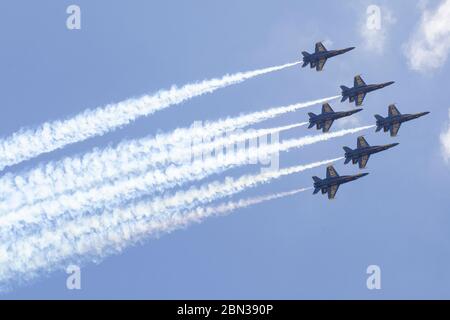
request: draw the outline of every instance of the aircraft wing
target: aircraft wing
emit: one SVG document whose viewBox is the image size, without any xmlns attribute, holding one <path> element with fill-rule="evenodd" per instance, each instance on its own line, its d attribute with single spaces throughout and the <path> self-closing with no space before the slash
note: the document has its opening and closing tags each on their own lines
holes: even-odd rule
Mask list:
<svg viewBox="0 0 450 320">
<path fill-rule="evenodd" d="M 362 105 L 363 102 L 366 95 L 365 93 L 361 93 L 357 95 L 356 100 L 356 105 L 358 106 Z"/>
<path fill-rule="evenodd" d="M 339 176 L 337 172 L 332 165 L 327 167 L 327 178 L 336 177 L 338 177 Z"/>
<path fill-rule="evenodd" d="M 335 184 L 337 185 L 334 185 L 328 188 L 328 199 L 334 199 L 335 196 L 338 190 L 339 186 L 339 185 Z"/>
<path fill-rule="evenodd" d="M 363 80 L 360 75 L 358 75 L 354 77 L 354 87 L 357 87 L 362 86 L 367 84 L 363 81 Z"/>
<path fill-rule="evenodd" d="M 327 51 L 327 50 L 322 43 L 323 42 L 319 42 L 315 44 L 315 51 L 316 53 L 320 52 L 324 52 Z"/>
<path fill-rule="evenodd" d="M 329 130 L 333 123 L 333 120 L 327 120 L 326 122 L 325 120 L 323 127 L 323 131 L 324 133 L 329 131 Z"/>
<path fill-rule="evenodd" d="M 400 128 L 400 123 L 396 123 L 392 125 L 391 124 L 390 131 L 390 136 L 392 137 L 396 136 Z"/>
<path fill-rule="evenodd" d="M 369 145 L 363 136 L 359 136 L 357 139 L 357 147 L 358 149 L 366 147 L 369 147 Z"/>
<path fill-rule="evenodd" d="M 319 60 L 316 66 L 316 71 L 321 71 L 323 68 L 327 60 L 326 58 L 323 58 Z"/>
<path fill-rule="evenodd" d="M 330 113 L 334 112 L 330 105 L 328 103 L 324 103 L 322 106 L 322 113 Z"/>
<path fill-rule="evenodd" d="M 400 115 L 400 112 L 399 111 L 394 104 L 390 104 L 392 105 L 389 105 L 388 110 L 388 115 L 391 116 L 395 116 Z"/>
<path fill-rule="evenodd" d="M 328 120 L 323 123 L 322 132 L 326 132 L 330 131 L 331 125 L 333 124 L 333 120 Z"/>
<path fill-rule="evenodd" d="M 369 155 L 366 155 L 359 158 L 359 168 L 361 169 L 365 168 L 367 163 L 369 159 Z"/>
</svg>

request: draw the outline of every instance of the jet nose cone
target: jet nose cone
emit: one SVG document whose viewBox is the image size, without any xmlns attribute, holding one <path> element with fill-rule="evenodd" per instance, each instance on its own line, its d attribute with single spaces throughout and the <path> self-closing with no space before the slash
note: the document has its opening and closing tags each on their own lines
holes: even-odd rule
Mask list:
<svg viewBox="0 0 450 320">
<path fill-rule="evenodd" d="M 389 148 L 392 148 L 400 144 L 398 143 L 391 143 L 393 144 L 389 144 L 385 147 Z"/>
<path fill-rule="evenodd" d="M 418 118 L 426 115 L 430 113 L 431 112 L 426 111 L 428 112 L 423 112 L 416 114 L 416 118 Z"/>
<path fill-rule="evenodd" d="M 363 110 L 362 108 L 359 108 L 354 110 L 353 109 L 352 114 L 357 113 Z"/>
<path fill-rule="evenodd" d="M 388 86 L 391 85 L 395 83 L 395 81 L 391 81 L 384 83 L 383 87 L 384 86 Z"/>
<path fill-rule="evenodd" d="M 368 175 L 370 173 L 362 173 L 357 176 L 359 177 L 363 177 Z"/>
</svg>

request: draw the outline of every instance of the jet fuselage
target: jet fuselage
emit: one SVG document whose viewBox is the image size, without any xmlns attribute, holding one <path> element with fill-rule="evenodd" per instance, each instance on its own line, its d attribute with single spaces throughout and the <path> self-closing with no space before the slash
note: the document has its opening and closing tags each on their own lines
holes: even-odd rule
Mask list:
<svg viewBox="0 0 450 320">
<path fill-rule="evenodd" d="M 332 121 L 345 117 L 350 116 L 358 112 L 362 111 L 362 109 L 354 109 L 356 110 L 345 111 L 333 112 L 323 113 L 310 117 L 309 122 L 309 123 L 313 125 L 316 124 L 322 124 L 327 121 L 332 120 Z"/>
<path fill-rule="evenodd" d="M 328 188 L 335 185 L 339 185 L 356 180 L 369 174 L 370 173 L 359 173 L 361 174 L 351 175 L 341 176 L 326 178 L 314 183 L 314 188 L 323 190 L 322 191 L 322 193 L 325 193 Z"/>
<path fill-rule="evenodd" d="M 342 92 L 342 96 L 345 97 L 355 97 L 359 95 L 360 94 L 365 94 L 376 90 L 381 89 L 394 83 L 396 83 L 394 81 L 390 81 L 388 82 L 377 84 L 371 84 L 367 85 L 355 86 L 351 88 L 343 89 Z"/>
<path fill-rule="evenodd" d="M 364 156 L 369 156 L 376 153 L 389 149 L 398 145 L 400 143 L 391 143 L 393 144 L 389 144 L 377 146 L 362 147 L 355 149 L 351 151 L 346 151 L 345 154 L 345 158 L 348 159 L 348 158 L 352 160 L 354 159 L 358 159 Z"/>
<path fill-rule="evenodd" d="M 339 55 L 343 54 L 354 49 L 356 47 L 350 47 L 345 49 L 335 50 L 321 51 L 310 54 L 308 56 L 304 56 L 303 59 L 304 64 L 307 64 L 313 62 L 315 65 L 319 60 L 324 59 L 326 59 Z"/>
<path fill-rule="evenodd" d="M 428 110 L 427 112 L 423 112 L 412 114 L 402 114 L 390 116 L 387 117 L 382 119 L 377 119 L 377 123 L 376 121 L 377 126 L 384 127 L 388 127 L 394 124 L 402 123 L 408 121 L 415 119 L 416 119 L 425 115 L 429 114 Z"/>
</svg>

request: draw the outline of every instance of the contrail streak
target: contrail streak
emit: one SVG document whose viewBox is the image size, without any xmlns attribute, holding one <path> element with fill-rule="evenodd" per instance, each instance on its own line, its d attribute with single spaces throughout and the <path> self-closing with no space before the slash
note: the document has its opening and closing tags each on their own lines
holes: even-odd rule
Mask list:
<svg viewBox="0 0 450 320">
<path fill-rule="evenodd" d="M 162 159 L 170 160 L 173 162 L 182 164 L 191 161 L 191 155 L 201 154 L 215 149 L 242 141 L 251 140 L 261 136 L 269 135 L 303 126 L 308 122 L 304 122 L 295 124 L 266 129 L 262 129 L 244 132 L 235 132 L 228 136 L 220 138 L 208 143 L 203 143 L 189 147 L 174 149 L 170 151 L 156 151 L 149 154 L 145 153 L 135 153 L 135 158 L 130 158 L 130 153 L 126 159 L 120 158 L 120 162 L 115 165 L 109 162 L 104 163 L 107 172 L 111 174 L 116 169 L 115 177 L 132 174 L 137 174 L 153 167 Z M 53 199 L 74 189 L 67 189 L 63 191 L 56 192 L 52 186 L 66 186 L 73 185 L 72 178 L 81 183 L 77 183 L 77 190 L 92 188 L 92 183 L 82 183 L 81 179 L 82 175 L 75 175 L 65 171 L 65 176 L 57 175 L 59 184 L 55 182 L 51 185 L 43 178 L 40 179 L 41 184 L 33 183 L 19 183 L 23 188 L 16 188 L 14 193 L 0 202 L 0 216 L 5 212 L 9 212 L 25 205 L 31 205 L 36 203 L 45 199 Z M 84 176 L 89 179 L 98 172 L 98 166 L 91 164 L 85 169 Z M 111 178 L 100 180 L 102 184 L 112 183 Z M 141 170 L 129 170 L 133 166 Z M 47 171 L 46 176 L 50 176 Z M 122 168 L 122 172 L 118 171 Z"/>
<path fill-rule="evenodd" d="M 158 233 L 163 230 L 160 226 L 184 210 L 191 210 L 197 206 L 229 196 L 264 183 L 289 175 L 332 163 L 344 159 L 340 157 L 334 159 L 326 160 L 255 175 L 246 175 L 236 179 L 228 176 L 224 181 L 217 181 L 183 191 L 179 191 L 170 196 L 158 197 L 148 200 L 143 200 L 133 204 L 108 210 L 101 215 L 93 215 L 73 220 L 53 230 L 46 230 L 32 236 L 0 245 L 0 282 L 5 282 L 18 277 L 25 278 L 37 276 L 42 271 L 49 271 L 59 268 L 66 261 L 76 261 L 99 260 L 110 254 L 120 252 L 128 246 L 143 240 L 152 233 Z"/>
<path fill-rule="evenodd" d="M 192 223 L 199 223 L 205 219 L 212 216 L 225 215 L 233 211 L 255 205 L 265 202 L 290 196 L 313 189 L 312 187 L 307 187 L 284 192 L 277 193 L 256 197 L 244 199 L 237 201 L 230 201 L 214 206 L 198 206 L 188 212 L 178 211 L 163 219 L 158 219 L 153 225 L 152 229 L 158 234 L 165 232 L 170 232 L 181 227 L 185 227 Z M 149 230 L 142 235 L 147 236 L 153 232 Z"/>
<path fill-rule="evenodd" d="M 49 163 L 19 175 L 7 174 L 0 179 L 0 197 L 2 206 L 0 211 L 19 207 L 24 204 L 31 204 L 37 200 L 49 198 L 71 191 L 92 186 L 101 181 L 110 180 L 129 174 L 143 172 L 152 167 L 165 164 L 180 151 L 186 149 L 186 143 L 190 144 L 192 140 L 215 136 L 241 128 L 290 112 L 335 99 L 340 96 L 334 96 L 321 99 L 279 107 L 243 115 L 238 117 L 223 119 L 213 122 L 207 122 L 202 127 L 186 128 L 177 129 L 170 133 L 120 143 L 117 147 L 111 147 L 101 150 L 96 149 L 82 156 L 68 157 L 61 161 Z"/>
<path fill-rule="evenodd" d="M 0 218 L 0 233 L 1 239 L 13 237 L 19 232 L 26 232 L 27 228 L 33 230 L 33 225 L 51 226 L 54 220 L 63 214 L 68 219 L 73 218 L 85 212 L 91 213 L 96 210 L 109 208 L 142 196 L 165 190 L 172 187 L 179 186 L 187 182 L 202 179 L 212 174 L 219 173 L 236 166 L 248 164 L 252 156 L 258 152 L 264 155 L 296 148 L 365 130 L 374 126 L 365 126 L 357 128 L 342 130 L 335 132 L 288 140 L 284 142 L 266 146 L 240 150 L 229 156 L 212 157 L 202 161 L 196 161 L 177 167 L 173 166 L 163 170 L 153 170 L 140 175 L 125 177 L 111 184 L 107 184 L 87 190 L 81 190 L 69 195 L 65 194 L 57 198 L 40 202 L 34 205 L 24 206 L 17 210 L 6 213 Z"/>
<path fill-rule="evenodd" d="M 219 79 L 212 79 L 197 83 L 189 84 L 179 88 L 174 86 L 168 90 L 162 90 L 152 95 L 146 95 L 136 99 L 131 99 L 92 110 L 88 109 L 72 118 L 60 121 L 47 122 L 35 129 L 24 129 L 0 141 L 0 171 L 7 167 L 32 158 L 44 153 L 50 152 L 70 144 L 82 141 L 95 136 L 102 135 L 117 128 L 128 124 L 141 116 L 147 116 L 157 111 L 193 98 L 227 86 L 240 83 L 251 78 L 297 65 L 299 61 L 278 66 L 251 71 L 227 75 Z"/>
</svg>

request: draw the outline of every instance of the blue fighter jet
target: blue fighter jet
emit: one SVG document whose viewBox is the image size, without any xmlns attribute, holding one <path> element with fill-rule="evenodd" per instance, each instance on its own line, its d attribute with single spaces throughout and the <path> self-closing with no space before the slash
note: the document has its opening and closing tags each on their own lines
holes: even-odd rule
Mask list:
<svg viewBox="0 0 450 320">
<path fill-rule="evenodd" d="M 367 85 L 363 80 L 360 75 L 354 76 L 354 85 L 351 89 L 343 85 L 340 87 L 342 91 L 342 96 L 341 103 L 348 99 L 350 103 L 355 102 L 355 106 L 361 106 L 367 93 L 383 88 L 390 85 L 394 83 L 394 81 L 387 82 L 378 84 L 371 84 Z"/>
<path fill-rule="evenodd" d="M 306 67 L 309 64 L 311 68 L 316 68 L 316 71 L 320 71 L 322 70 L 327 59 L 335 56 L 343 54 L 349 51 L 354 49 L 356 47 L 351 47 L 343 49 L 337 50 L 327 50 L 324 45 L 320 42 L 315 44 L 315 52 L 311 54 L 305 51 L 302 52 L 303 58 L 303 63 L 302 67 Z"/>
<path fill-rule="evenodd" d="M 361 111 L 362 109 L 356 109 L 347 111 L 335 112 L 333 110 L 329 104 L 326 103 L 322 105 L 322 114 L 317 115 L 312 112 L 308 113 L 309 117 L 309 124 L 308 128 L 312 128 L 315 124 L 318 130 L 322 129 L 323 133 L 328 132 L 334 120 L 349 116 Z"/>
<path fill-rule="evenodd" d="M 354 175 L 339 176 L 333 166 L 328 166 L 326 170 L 327 172 L 325 179 L 321 179 L 316 176 L 311 177 L 314 181 L 314 190 L 313 194 L 317 194 L 320 190 L 323 194 L 328 193 L 328 199 L 334 199 L 336 193 L 338 189 L 341 184 L 356 180 L 369 174 L 367 173 L 362 173 Z"/>
<path fill-rule="evenodd" d="M 429 112 L 423 112 L 412 114 L 401 114 L 394 104 L 390 104 L 388 108 L 388 116 L 385 118 L 379 115 L 375 115 L 377 128 L 376 127 L 376 132 L 381 131 L 379 130 L 384 129 L 384 132 L 390 131 L 390 136 L 392 137 L 396 136 L 399 130 L 401 123 L 415 119 L 423 116 L 429 114 Z"/>
<path fill-rule="evenodd" d="M 391 148 L 396 146 L 400 143 L 394 143 L 385 145 L 375 146 L 370 146 L 362 135 L 357 138 L 357 148 L 354 150 L 348 147 L 343 147 L 345 154 L 345 160 L 344 164 L 348 164 L 351 160 L 353 164 L 358 163 L 360 169 L 365 168 L 371 154 L 377 153 Z"/>
</svg>

